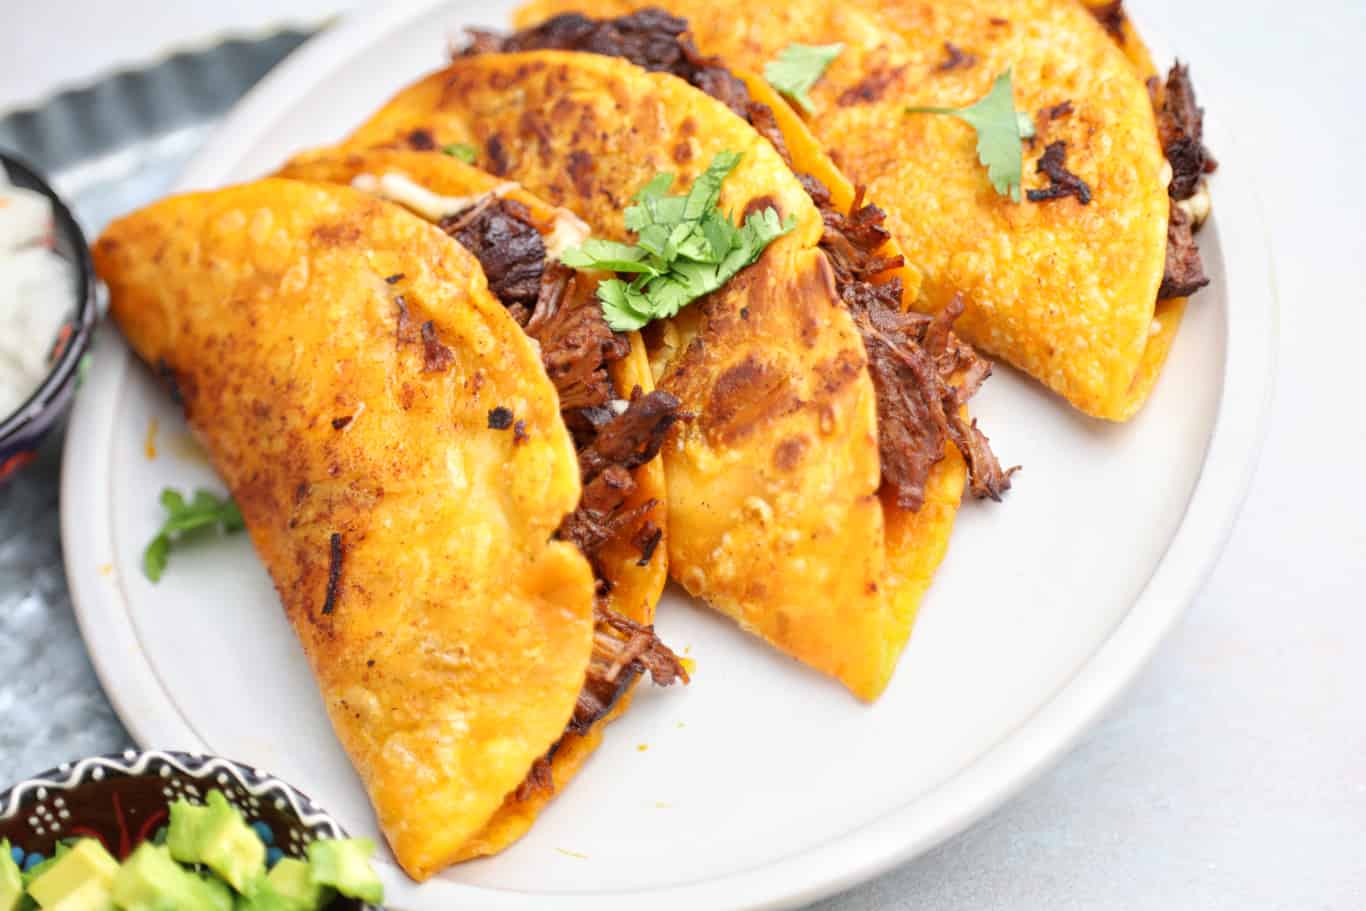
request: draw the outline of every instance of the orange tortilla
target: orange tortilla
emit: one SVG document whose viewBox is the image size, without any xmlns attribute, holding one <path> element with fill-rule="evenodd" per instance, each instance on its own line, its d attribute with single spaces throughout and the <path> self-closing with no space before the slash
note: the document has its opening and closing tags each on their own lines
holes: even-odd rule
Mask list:
<svg viewBox="0 0 1366 911">
<path fill-rule="evenodd" d="M 274 180 L 168 199 L 114 222 L 94 246 L 95 265 L 110 289 L 112 315 L 141 359 L 174 379 L 193 429 L 234 496 L 309 660 L 333 726 L 361 778 L 400 865 L 418 881 L 470 854 L 535 761 L 560 739 L 573 712 L 592 650 L 594 581 L 588 563 L 573 545 L 551 537 L 581 496 L 576 454 L 536 348 L 489 292 L 477 260 L 444 233 L 401 209 L 345 187 Z M 525 425 L 525 442 L 488 426 L 488 411 L 507 406 Z M 434 354 L 396 324 L 401 294 L 413 329 L 426 324 L 439 345 Z"/>
<path fill-rule="evenodd" d="M 961 292 L 968 308 L 954 329 L 979 349 L 1011 362 L 1090 415 L 1112 420 L 1130 419 L 1146 402 L 1179 325 L 1185 301 L 1156 301 L 1165 263 L 1169 178 L 1146 88 L 1131 62 L 1081 4 L 1071 0 L 863 0 L 839 5 L 810 0 L 743 6 L 717 0 L 535 0 L 518 10 L 515 22 L 523 27 L 568 10 L 605 18 L 656 5 L 687 20 L 700 49 L 739 69 L 759 72 L 791 43 L 845 45 L 809 94 L 815 111 L 805 120 L 844 173 L 889 213 L 888 223 L 923 280 L 916 308 L 936 313 Z M 1040 125 L 1040 140 L 1025 149 L 1024 190 L 1049 185 L 1035 167 L 1048 142 L 1067 141 L 1066 166 L 1089 183 L 1095 198 L 1085 207 L 1073 198 L 1020 205 L 994 192 L 977 157 L 975 131 L 953 117 L 905 114 L 907 105 L 962 107 L 985 96 L 999 72 L 1013 70 L 1016 107 L 1033 115 L 1064 100 L 1073 102 L 1073 115 Z M 971 65 L 945 69 L 948 43 L 974 58 Z M 1145 58 L 1128 42 L 1135 61 Z"/>
<path fill-rule="evenodd" d="M 874 699 L 885 689 L 910 630 L 916 604 L 943 552 L 963 487 L 964 467 L 954 456 L 940 462 L 930 483 L 932 503 L 914 520 L 889 519 L 877 495 L 880 480 L 875 403 L 860 336 L 836 295 L 829 263 L 817 248 L 823 229 L 820 215 L 783 159 L 750 125 L 717 101 L 673 76 L 646 72 L 622 60 L 581 53 L 542 51 L 463 58 L 402 91 L 346 142 L 349 149 L 405 145 L 416 133 L 439 144 L 468 143 L 480 151 L 479 163 L 582 216 L 600 237 L 626 239 L 621 214 L 633 193 L 658 172 L 675 172 L 681 189 L 721 150 L 739 151 L 742 160 L 722 187 L 721 208 L 738 214 L 752 203 L 774 206 L 797 226 L 719 292 L 645 335 L 660 387 L 679 397 L 697 419 L 679 431 L 663 453 L 670 494 L 670 570 L 684 587 L 796 658 L 840 680 L 862 699 Z M 800 153 L 814 161 L 820 151 L 809 139 Z M 853 188 L 831 178 L 848 199 Z"/>
</svg>

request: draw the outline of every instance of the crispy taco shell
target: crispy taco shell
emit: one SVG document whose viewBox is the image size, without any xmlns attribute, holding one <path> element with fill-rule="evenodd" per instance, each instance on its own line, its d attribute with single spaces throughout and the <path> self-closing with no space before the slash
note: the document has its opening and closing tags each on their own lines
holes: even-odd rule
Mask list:
<svg viewBox="0 0 1366 911">
<path fill-rule="evenodd" d="M 112 313 L 137 353 L 173 383 L 190 423 L 236 500 L 312 667 L 337 735 L 353 761 L 400 865 L 419 880 L 467 854 L 538 759 L 559 740 L 575 707 L 592 646 L 594 581 L 587 562 L 574 547 L 551 536 L 579 499 L 580 482 L 573 445 L 535 347 L 490 293 L 475 258 L 443 233 L 401 209 L 348 188 L 269 179 L 249 185 L 169 199 L 113 223 L 93 248 L 98 271 L 110 288 Z M 525 422 L 525 439 L 489 426 L 489 411 L 504 406 Z"/>
<path fill-rule="evenodd" d="M 970 343 L 1023 369 L 1088 414 L 1114 420 L 1131 418 L 1146 400 L 1170 348 L 1184 309 L 1184 299 L 1157 301 L 1164 271 L 1168 220 L 1167 171 L 1147 90 L 1131 64 L 1093 16 L 1073 0 L 869 0 L 835 5 L 811 0 L 744 7 L 716 0 L 534 0 L 516 14 L 519 27 L 571 10 L 602 18 L 656 5 L 686 19 L 701 50 L 756 73 L 790 44 L 844 44 L 843 51 L 809 93 L 815 110 L 805 119 L 844 172 L 890 213 L 889 224 L 924 280 L 916 308 L 937 313 L 962 292 L 968 309 L 954 327 Z M 976 156 L 974 129 L 952 117 L 905 114 L 907 105 L 962 107 L 985 96 L 999 72 L 1013 69 L 1016 106 L 1039 120 L 1039 139 L 1025 148 L 1025 190 L 1049 187 L 1049 178 L 1035 169 L 1049 143 L 1066 141 L 1065 166 L 1088 183 L 1094 198 L 1087 206 L 1072 197 L 1019 205 L 994 192 Z M 1070 116 L 1046 120 L 1038 112 L 1068 100 L 1075 110 Z M 1132 39 L 1125 47 L 1137 62 L 1147 57 Z M 963 56 L 954 64 L 950 44 Z"/>
<path fill-rule="evenodd" d="M 300 156 L 281 169 L 280 176 L 298 180 L 348 185 L 394 174 L 444 199 L 452 212 L 462 207 L 457 198 L 472 203 L 488 193 L 522 203 L 540 233 L 549 237 L 577 218 L 544 202 L 517 186 L 439 152 L 374 149 L 349 154 L 324 150 Z M 563 788 L 602 739 L 602 727 L 628 705 L 631 690 L 625 692 L 612 713 L 597 720 L 586 733 L 566 732 L 550 757 L 552 787 L 509 796 L 482 832 L 468 841 L 457 860 L 496 853 L 523 835 L 553 794 Z M 644 567 L 640 565 L 641 555 L 625 533 L 609 541 L 600 556 L 599 566 L 610 587 L 605 598 L 612 609 L 642 624 L 652 624 L 655 608 L 667 578 L 667 560 L 662 545 Z M 658 457 L 633 470 L 638 487 L 627 500 L 629 508 L 654 502 L 641 518 L 666 527 L 664 468 Z M 639 385 L 645 393 L 655 388 L 646 353 L 637 333 L 631 333 L 631 355 L 610 365 L 618 388 L 625 391 Z M 429 211 L 423 217 L 441 217 Z"/>
<path fill-rule="evenodd" d="M 830 264 L 817 248 L 823 232 L 821 214 L 774 146 L 726 106 L 672 75 L 646 72 L 622 60 L 583 53 L 536 51 L 466 57 L 404 90 L 347 141 L 352 149 L 424 141 L 474 144 L 482 165 L 585 217 L 597 236 L 626 239 L 621 214 L 636 190 L 659 172 L 673 172 L 684 187 L 722 150 L 742 152 L 742 160 L 722 186 L 721 209 L 739 214 L 751 205 L 774 207 L 797 226 L 717 294 L 688 308 L 647 339 L 659 384 L 697 416 L 663 451 L 669 485 L 671 574 L 692 592 L 795 657 L 837 678 L 863 699 L 875 698 L 887 684 L 909 632 L 915 605 L 943 552 L 963 487 L 962 463 L 949 456 L 934 467 L 925 508 L 913 518 L 888 520 L 877 494 L 880 481 L 876 404 L 860 335 L 835 292 Z M 820 151 L 811 143 L 799 153 L 815 160 Z M 851 199 L 853 190 L 841 178 L 838 190 Z"/>
</svg>

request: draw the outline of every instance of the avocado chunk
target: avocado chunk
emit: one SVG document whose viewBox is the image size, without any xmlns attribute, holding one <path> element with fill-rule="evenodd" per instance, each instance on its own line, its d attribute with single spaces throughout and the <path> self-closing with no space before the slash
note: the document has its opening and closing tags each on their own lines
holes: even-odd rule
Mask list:
<svg viewBox="0 0 1366 911">
<path fill-rule="evenodd" d="M 235 898 L 231 887 L 211 874 L 204 874 L 197 877 L 204 898 L 209 903 L 205 906 L 217 911 L 234 911 Z"/>
<path fill-rule="evenodd" d="M 0 842 L 0 911 L 17 911 L 24 896 L 23 877 L 18 865 L 13 858 L 11 845 L 7 838 Z"/>
<path fill-rule="evenodd" d="M 214 790 L 207 795 L 205 806 L 197 806 L 181 800 L 171 805 L 171 819 L 167 836 L 167 846 L 173 858 L 183 863 L 198 863 L 208 867 L 239 893 L 248 892 L 248 885 L 264 873 L 266 849 L 262 841 L 220 791 Z"/>
<path fill-rule="evenodd" d="M 112 908 L 109 893 L 114 879 L 119 870 L 119 864 L 97 840 L 82 839 L 58 857 L 28 884 L 28 892 L 44 911 L 77 911 Z"/>
<path fill-rule="evenodd" d="M 307 853 L 313 880 L 320 884 L 333 887 L 344 896 L 358 899 L 371 904 L 380 904 L 383 900 L 383 886 L 369 860 L 376 851 L 374 840 L 366 838 L 332 840 L 326 838 L 308 844 Z"/>
<path fill-rule="evenodd" d="M 173 908 L 188 911 L 232 911 L 232 897 L 225 884 L 219 884 L 228 901 L 223 905 L 209 883 L 177 864 L 166 848 L 146 843 L 137 848 L 121 867 L 113 882 L 112 891 L 113 901 L 121 911 L 162 911 Z"/>
<path fill-rule="evenodd" d="M 278 861 L 267 876 L 267 880 L 271 888 L 281 896 L 295 901 L 303 911 L 321 911 L 333 896 L 333 890 L 315 881 L 309 864 L 302 860 L 286 857 Z"/>
<path fill-rule="evenodd" d="M 56 903 L 40 905 L 44 911 L 114 911 L 115 907 L 111 898 L 109 886 L 97 880 L 92 879 L 84 882 L 65 894 Z"/>
</svg>

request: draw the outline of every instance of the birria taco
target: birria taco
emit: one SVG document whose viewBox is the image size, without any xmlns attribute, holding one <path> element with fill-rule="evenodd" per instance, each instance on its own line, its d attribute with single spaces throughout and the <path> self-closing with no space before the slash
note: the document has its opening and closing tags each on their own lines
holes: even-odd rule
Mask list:
<svg viewBox="0 0 1366 911">
<path fill-rule="evenodd" d="M 483 242 L 496 235 L 509 247 L 534 248 L 564 224 L 557 212 L 458 163 L 381 161 L 316 162 L 303 169 L 316 181 L 374 172 L 381 191 L 403 168 L 468 203 L 443 229 L 354 188 L 279 179 L 169 199 L 113 223 L 93 248 L 98 271 L 110 288 L 112 314 L 136 352 L 168 382 L 235 498 L 312 667 L 336 733 L 355 765 L 400 865 L 419 880 L 460 859 L 499 850 L 526 830 L 551 790 L 570 776 L 600 736 L 599 726 L 645 669 L 661 684 L 686 675 L 648 626 L 663 574 L 650 568 L 661 481 L 650 460 L 677 406 L 668 395 L 651 393 L 641 351 L 621 336 L 583 328 L 597 308 L 578 318 L 591 278 L 532 274 L 527 258 L 502 270 L 477 258 Z M 612 416 L 592 427 L 570 421 L 569 372 L 579 383 L 599 385 Z M 563 322 L 596 347 L 591 369 L 575 373 L 557 358 Z M 574 523 L 595 520 L 611 541 L 590 547 Z M 618 540 L 623 514 L 633 540 Z M 598 490 L 607 474 L 614 492 Z"/>
<path fill-rule="evenodd" d="M 954 327 L 970 343 L 1024 370 L 1088 414 L 1112 420 L 1127 420 L 1146 402 L 1171 346 L 1189 295 L 1207 283 L 1192 234 L 1210 210 L 1202 176 L 1214 167 L 1201 142 L 1201 117 L 1186 70 L 1178 65 L 1164 82 L 1155 78 L 1149 57 L 1117 1 L 1040 0 L 863 0 L 834 4 L 813 0 L 739 6 L 722 0 L 535 0 L 517 13 L 518 26 L 547 28 L 557 15 L 615 16 L 658 5 L 685 19 L 700 50 L 754 73 L 766 70 L 793 48 L 828 48 L 835 57 L 803 97 L 806 121 L 842 170 L 888 212 L 887 225 L 923 281 L 911 305 L 934 314 L 961 298 L 966 310 Z M 1035 134 L 1024 147 L 1022 200 L 995 192 L 978 160 L 978 133 L 959 118 L 910 113 L 920 107 L 960 109 L 987 97 L 1000 75 L 1011 73 L 1014 105 L 1031 119 Z"/>
<path fill-rule="evenodd" d="M 905 312 L 903 300 L 919 283 L 882 226 L 882 213 L 842 178 L 804 127 L 766 86 L 698 53 L 672 17 L 649 13 L 610 23 L 585 20 L 505 37 L 481 34 L 448 67 L 405 89 L 346 141 L 349 149 L 467 146 L 481 166 L 583 216 L 606 247 L 633 256 L 666 238 L 649 234 L 701 199 L 767 233 L 762 255 L 723 284 L 644 331 L 658 386 L 678 398 L 692 419 L 676 427 L 663 453 L 669 487 L 669 571 L 685 588 L 790 654 L 844 682 L 857 696 L 872 700 L 885 688 L 908 636 L 918 603 L 944 553 L 966 477 L 978 496 L 999 497 L 1010 481 L 963 407 L 990 370 L 950 330 L 955 306 L 933 318 Z M 611 303 L 624 319 L 668 300 L 646 273 Z M 608 257 L 606 266 L 626 273 L 652 267 Z M 696 221 L 675 236 L 710 243 Z"/>
</svg>

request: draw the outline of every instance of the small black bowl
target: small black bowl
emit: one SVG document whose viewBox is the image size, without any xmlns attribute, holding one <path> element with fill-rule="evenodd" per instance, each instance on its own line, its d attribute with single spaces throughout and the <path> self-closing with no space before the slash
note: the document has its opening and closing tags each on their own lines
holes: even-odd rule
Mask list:
<svg viewBox="0 0 1366 911">
<path fill-rule="evenodd" d="M 21 866 L 27 866 L 51 856 L 60 838 L 85 837 L 98 839 L 119 861 L 168 822 L 170 804 L 183 796 L 200 803 L 209 790 L 219 789 L 280 855 L 303 858 L 307 844 L 315 838 L 345 838 L 347 834 L 338 822 L 293 786 L 265 772 L 220 757 L 167 751 L 127 751 L 123 753 L 95 756 L 61 766 L 25 780 L 0 793 L 0 838 L 8 839 Z M 329 905 L 329 911 L 377 911 L 357 901 L 342 898 Z"/>
<path fill-rule="evenodd" d="M 81 362 L 88 349 L 98 317 L 96 286 L 89 250 L 82 230 L 63 201 L 39 174 L 19 159 L 0 151 L 0 164 L 13 184 L 40 192 L 52 201 L 54 214 L 54 248 L 75 270 L 75 297 L 49 358 L 49 373 L 39 387 L 14 413 L 0 416 L 0 485 L 33 459 L 43 438 L 60 420 L 69 406 L 81 372 Z"/>
</svg>

